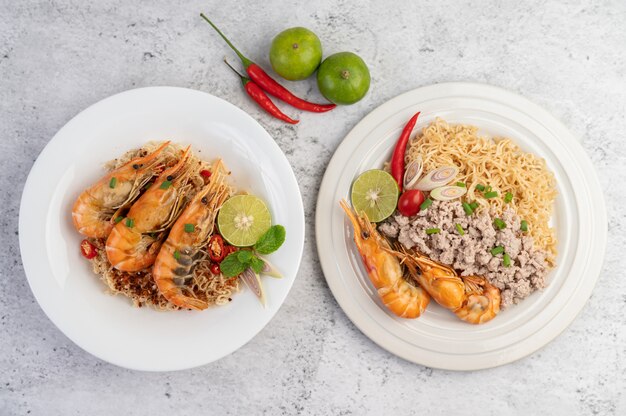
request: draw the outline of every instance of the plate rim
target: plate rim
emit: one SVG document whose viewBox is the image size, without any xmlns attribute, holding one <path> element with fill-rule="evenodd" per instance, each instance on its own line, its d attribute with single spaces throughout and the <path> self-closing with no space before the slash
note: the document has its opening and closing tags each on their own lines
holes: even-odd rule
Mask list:
<svg viewBox="0 0 626 416">
<path fill-rule="evenodd" d="M 292 289 L 301 267 L 306 233 L 306 225 L 304 208 L 299 184 L 292 166 L 285 154 L 267 130 L 255 119 L 242 109 L 222 98 L 207 92 L 195 89 L 175 86 L 157 85 L 129 89 L 104 97 L 84 108 L 74 115 L 61 126 L 38 154 L 30 169 L 23 187 L 20 199 L 20 207 L 18 215 L 18 234 L 20 253 L 25 276 L 29 287 L 37 303 L 46 316 L 60 332 L 82 350 L 102 361 L 109 363 L 122 368 L 146 372 L 160 372 L 179 371 L 204 366 L 219 360 L 235 352 L 243 347 L 260 333 L 274 318 L 285 302 Z M 64 328 L 65 324 L 53 312 L 42 298 L 43 294 L 35 286 L 35 278 L 30 277 L 34 271 L 32 265 L 25 261 L 26 243 L 28 212 L 25 202 L 31 197 L 32 189 L 36 184 L 35 174 L 41 169 L 42 156 L 47 157 L 57 143 L 64 130 L 83 114 L 88 115 L 106 105 L 110 101 L 142 94 L 172 94 L 194 95 L 213 100 L 230 109 L 244 119 L 248 119 L 258 129 L 260 134 L 266 136 L 268 144 L 279 156 L 279 162 L 283 163 L 288 169 L 289 174 L 281 185 L 293 189 L 293 200 L 297 210 L 296 216 L 297 222 L 289 226 L 297 228 L 299 240 L 294 242 L 297 246 L 297 260 L 295 264 L 293 279 L 283 279 L 287 287 L 284 297 L 274 311 L 268 316 L 266 321 L 257 330 L 250 333 L 243 342 L 229 349 L 224 353 L 209 359 L 200 359 L 186 365 L 175 365 L 171 366 L 163 363 L 152 366 L 137 365 L 109 357 L 86 348 L 83 342 L 70 334 Z M 49 220 L 45 219 L 44 224 Z"/>
<path fill-rule="evenodd" d="M 363 117 L 349 132 L 338 146 L 328 164 L 320 186 L 316 207 L 316 222 L 315 227 L 317 248 L 321 267 L 328 285 L 339 305 L 351 321 L 365 336 L 384 349 L 408 361 L 433 368 L 456 371 L 475 370 L 496 367 L 518 360 L 535 352 L 553 340 L 569 326 L 583 309 L 592 292 L 599 277 L 604 259 L 607 240 L 607 218 L 604 198 L 599 191 L 599 183 L 595 169 L 578 140 L 563 124 L 546 110 L 515 92 L 487 84 L 466 82 L 446 82 L 419 87 L 403 93 L 385 102 Z M 550 132 L 558 130 L 562 139 L 576 155 L 576 160 L 583 162 L 592 174 L 587 180 L 591 183 L 591 191 L 600 196 L 594 203 L 594 216 L 601 226 L 594 235 L 598 239 L 600 256 L 590 267 L 594 270 L 593 282 L 587 281 L 587 288 L 581 296 L 579 287 L 566 304 L 576 295 L 578 303 L 574 312 L 570 312 L 566 319 L 555 325 L 555 319 L 548 321 L 524 341 L 527 349 L 520 350 L 516 347 L 521 342 L 505 348 L 507 358 L 480 363 L 469 363 L 465 365 L 445 365 L 445 357 L 451 354 L 437 353 L 438 359 L 422 359 L 413 352 L 426 351 L 416 346 L 407 347 L 408 342 L 400 339 L 399 343 L 393 334 L 384 331 L 373 321 L 368 322 L 361 317 L 359 304 L 352 295 L 343 293 L 344 289 L 337 260 L 326 248 L 327 243 L 321 237 L 333 221 L 325 203 L 336 195 L 336 179 L 330 177 L 335 164 L 349 160 L 349 153 L 358 146 L 358 142 L 386 119 L 420 102 L 417 98 L 421 94 L 428 95 L 428 100 L 459 97 L 459 96 L 486 99 L 496 103 L 503 103 L 539 123 Z M 549 334 L 542 334 L 548 327 L 552 328 Z M 536 339 L 541 332 L 542 340 Z M 546 120 L 551 128 L 545 125 Z M 511 102 L 517 103 L 514 107 Z"/>
</svg>

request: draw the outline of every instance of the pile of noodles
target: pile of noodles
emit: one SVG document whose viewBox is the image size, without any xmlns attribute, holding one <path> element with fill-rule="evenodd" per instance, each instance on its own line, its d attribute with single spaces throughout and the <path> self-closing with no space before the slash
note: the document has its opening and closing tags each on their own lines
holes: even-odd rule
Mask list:
<svg viewBox="0 0 626 416">
<path fill-rule="evenodd" d="M 93 270 L 108 287 L 111 294 L 120 294 L 131 298 L 135 306 L 150 306 L 164 310 L 176 310 L 181 308 L 168 302 L 166 298 L 160 294 L 152 276 L 151 268 L 136 273 L 122 272 L 113 268 L 107 258 L 105 251 L 105 240 L 99 240 L 89 239 L 98 249 L 98 255 L 92 259 Z M 209 271 L 210 261 L 208 253 L 202 252 L 203 256 L 193 270 L 193 283 L 184 290 L 184 294 L 205 301 L 210 305 L 223 305 L 229 303 L 232 299 L 232 295 L 239 290 L 238 278 L 228 279 L 222 276 L 215 276 Z M 185 195 L 185 204 L 190 201 L 193 197 L 204 185 L 204 178 L 199 174 L 203 170 L 212 170 L 212 165 L 193 154 L 188 159 L 188 168 L 191 172 L 191 177 L 189 189 Z M 150 153 L 162 143 L 150 142 L 140 148 L 129 151 L 120 157 L 107 163 L 104 167 L 109 171 L 118 168 L 132 159 Z M 171 144 L 164 149 L 166 167 L 176 164 L 185 148 L 177 144 Z M 231 195 L 234 189 L 229 188 Z"/>
<path fill-rule="evenodd" d="M 458 180 L 466 183 L 468 192 L 463 198 L 468 201 L 476 201 L 484 208 L 489 207 L 500 213 L 509 205 L 515 210 L 520 217 L 528 222 L 529 234 L 533 237 L 535 246 L 548 252 L 547 260 L 553 265 L 556 254 L 556 239 L 554 231 L 549 224 L 555 199 L 557 195 L 554 176 L 547 167 L 544 159 L 523 151 L 508 138 L 487 138 L 476 135 L 478 128 L 470 125 L 450 125 L 438 118 L 432 123 L 423 129 L 422 134 L 417 136 L 410 141 L 405 157 L 407 163 L 421 156 L 424 166 L 424 173 L 445 165 L 456 165 L 459 169 Z M 498 198 L 484 199 L 475 186 L 479 184 L 490 187 L 499 194 Z M 513 200 L 508 204 L 504 202 L 504 196 L 508 191 L 513 195 Z"/>
</svg>

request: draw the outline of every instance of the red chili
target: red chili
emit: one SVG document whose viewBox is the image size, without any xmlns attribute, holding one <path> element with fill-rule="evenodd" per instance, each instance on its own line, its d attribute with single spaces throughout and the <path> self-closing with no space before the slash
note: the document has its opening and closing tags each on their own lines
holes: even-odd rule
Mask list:
<svg viewBox="0 0 626 416">
<path fill-rule="evenodd" d="M 405 126 L 395 146 L 390 165 L 391 173 L 398 185 L 400 194 L 402 192 L 403 184 L 403 179 L 405 171 L 405 155 L 406 149 L 411 133 L 414 128 L 420 112 L 418 112 L 411 118 Z"/>
<path fill-rule="evenodd" d="M 299 109 L 307 111 L 319 113 L 329 111 L 337 106 L 334 104 L 320 104 L 309 102 L 298 97 L 293 94 L 268 75 L 264 70 L 255 63 L 240 53 L 239 51 L 212 22 L 201 12 L 201 17 L 209 23 L 234 51 L 238 56 L 242 62 L 251 80 L 257 84 L 261 89 L 287 103 Z"/>
<path fill-rule="evenodd" d="M 271 100 L 260 87 L 248 78 L 241 75 L 225 60 L 224 62 L 240 77 L 245 90 L 251 98 L 267 112 L 274 117 L 291 124 L 296 124 L 300 121 L 292 119 L 281 111 Z"/>
<path fill-rule="evenodd" d="M 85 239 L 81 241 L 80 247 L 81 253 L 86 259 L 90 259 L 94 258 L 97 254 L 97 248 L 91 243 L 86 239 Z"/>
<path fill-rule="evenodd" d="M 205 170 L 207 169 L 200 171 L 200 175 L 204 178 L 210 178 L 212 174 L 210 170 Z"/>
<path fill-rule="evenodd" d="M 214 263 L 212 263 L 209 267 L 210 270 L 213 275 L 217 275 L 221 274 L 220 266 L 218 264 Z"/>
<path fill-rule="evenodd" d="M 208 250 L 209 256 L 212 261 L 217 263 L 221 262 L 226 255 L 225 250 L 223 238 L 220 235 L 216 234 L 210 238 L 208 245 Z"/>
</svg>

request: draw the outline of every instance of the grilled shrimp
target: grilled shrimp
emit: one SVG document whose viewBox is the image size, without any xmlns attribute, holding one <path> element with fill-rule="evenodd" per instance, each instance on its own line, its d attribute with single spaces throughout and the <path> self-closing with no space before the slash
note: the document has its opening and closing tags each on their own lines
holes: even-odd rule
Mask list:
<svg viewBox="0 0 626 416">
<path fill-rule="evenodd" d="M 225 175 L 222 168 L 222 161 L 217 161 L 213 169 L 210 182 L 197 193 L 174 224 L 167 239 L 160 250 L 153 267 L 153 277 L 161 294 L 170 302 L 180 307 L 198 310 L 202 310 L 208 308 L 208 303 L 204 300 L 194 297 L 191 288 L 194 280 L 193 275 L 193 267 L 206 256 L 201 250 L 207 244 L 213 233 L 216 216 L 220 207 L 229 195 L 229 188 L 224 182 Z"/>
<path fill-rule="evenodd" d="M 134 272 L 150 267 L 154 262 L 165 236 L 163 232 L 176 220 L 184 205 L 184 196 L 190 186 L 189 181 L 191 173 L 191 166 L 186 162 L 190 154 L 189 146 L 176 164 L 162 172 L 151 186 L 131 207 L 125 219 L 115 225 L 108 237 L 106 243 L 106 252 L 108 259 L 112 266 L 121 271 Z"/>
<path fill-rule="evenodd" d="M 342 199 L 340 203 L 354 227 L 354 240 L 370 279 L 384 304 L 397 316 L 405 318 L 417 318 L 424 312 L 430 300 L 428 293 L 420 287 L 411 284 L 404 278 L 402 267 L 398 259 L 389 251 L 390 247 L 388 242 L 375 229 L 364 214 L 360 217 Z"/>
<path fill-rule="evenodd" d="M 73 223 L 78 232 L 86 236 L 94 238 L 107 238 L 114 226 L 112 219 L 115 212 L 131 203 L 139 194 L 142 188 L 158 171 L 161 165 L 163 149 L 170 143 L 169 141 L 162 144 L 150 154 L 133 159 L 117 169 L 110 172 L 89 188 L 82 192 L 73 205 L 72 214 Z"/>
<path fill-rule="evenodd" d="M 492 319 L 499 313 L 501 298 L 500 291 L 488 282 L 485 278 L 476 276 L 460 276 L 452 269 L 438 263 L 415 251 L 409 251 L 398 246 L 399 250 L 395 252 L 407 266 L 410 273 L 431 296 L 439 304 L 455 313 L 460 319 L 473 324 L 484 323 Z"/>
</svg>

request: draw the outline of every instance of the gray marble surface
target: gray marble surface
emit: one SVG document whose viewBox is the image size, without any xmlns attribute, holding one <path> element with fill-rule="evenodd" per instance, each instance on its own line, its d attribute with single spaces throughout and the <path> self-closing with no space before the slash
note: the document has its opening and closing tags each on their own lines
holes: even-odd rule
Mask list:
<svg viewBox="0 0 626 416">
<path fill-rule="evenodd" d="M 0 0 L 0 222 L 0 415 L 217 414 L 317 415 L 484 414 L 626 414 L 626 214 L 623 182 L 626 178 L 626 3 L 622 1 L 396 1 L 236 1 L 24 1 Z M 518 92 L 548 109 L 580 137 L 599 174 L 608 204 L 610 236 L 606 261 L 592 298 L 572 325 L 552 343 L 529 357 L 498 369 L 466 373 L 433 370 L 403 361 L 376 346 L 352 325 L 331 295 L 321 271 L 314 244 L 314 213 L 317 190 L 330 156 L 347 132 L 366 114 L 389 99 L 412 88 L 445 81 L 486 82 Z M 130 371 L 101 362 L 75 346 L 46 318 L 29 291 L 20 258 L 17 235 L 19 203 L 23 185 L 35 158 L 58 129 L 86 106 L 117 92 L 150 85 L 171 85 L 198 89 L 220 96 L 252 114 L 275 138 L 293 166 L 303 194 L 308 234 L 301 269 L 289 298 L 271 323 L 245 347 L 216 363 L 188 371 L 155 374 Z M 372 90 L 362 102 L 322 116 L 302 113 L 298 127 L 285 126 L 262 113 L 242 92 L 240 85 L 220 60 L 233 55 L 197 15 L 203 9 L 253 58 L 267 67 L 270 40 L 279 30 L 299 24 L 311 28 L 321 37 L 326 55 L 347 49 L 360 54 L 372 69 Z M 310 99 L 320 98 L 313 80 L 285 84 Z"/>
</svg>

